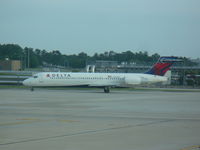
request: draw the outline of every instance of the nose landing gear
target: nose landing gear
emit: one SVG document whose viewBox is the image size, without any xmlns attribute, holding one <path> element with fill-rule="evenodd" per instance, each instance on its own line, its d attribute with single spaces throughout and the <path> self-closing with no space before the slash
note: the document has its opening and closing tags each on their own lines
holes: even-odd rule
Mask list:
<svg viewBox="0 0 200 150">
<path fill-rule="evenodd" d="M 109 93 L 110 92 L 110 88 L 108 87 L 104 87 L 104 91 L 105 93 Z"/>
</svg>

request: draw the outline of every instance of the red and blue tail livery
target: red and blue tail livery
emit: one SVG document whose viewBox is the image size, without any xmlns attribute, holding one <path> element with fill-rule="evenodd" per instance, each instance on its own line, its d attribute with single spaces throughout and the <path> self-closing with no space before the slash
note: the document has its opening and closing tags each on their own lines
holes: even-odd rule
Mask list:
<svg viewBox="0 0 200 150">
<path fill-rule="evenodd" d="M 164 76 L 165 74 L 175 62 L 180 62 L 181 60 L 177 57 L 172 56 L 170 57 L 160 57 L 158 61 L 151 69 L 146 72 L 146 74 L 150 74 L 155 75 Z"/>
</svg>

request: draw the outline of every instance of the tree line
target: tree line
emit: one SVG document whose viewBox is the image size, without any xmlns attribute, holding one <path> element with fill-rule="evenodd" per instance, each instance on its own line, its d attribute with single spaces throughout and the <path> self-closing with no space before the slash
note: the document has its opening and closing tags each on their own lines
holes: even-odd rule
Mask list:
<svg viewBox="0 0 200 150">
<path fill-rule="evenodd" d="M 11 60 L 21 60 L 23 63 L 23 67 L 26 68 L 26 67 L 35 68 L 45 66 L 59 66 L 73 68 L 84 68 L 88 62 L 94 62 L 97 60 L 102 60 L 117 61 L 120 63 L 124 62 L 128 63 L 143 64 L 152 64 L 156 62 L 160 56 L 160 55 L 156 53 L 151 55 L 150 55 L 146 52 L 141 51 L 137 52 L 127 51 L 119 53 L 113 51 L 109 51 L 102 53 L 96 53 L 92 56 L 89 56 L 87 53 L 83 52 L 76 54 L 71 55 L 63 54 L 58 50 L 46 51 L 48 50 L 35 49 L 27 47 L 23 48 L 20 46 L 16 44 L 0 44 L 0 60 L 10 59 Z M 184 61 L 184 65 L 191 66 L 197 65 L 189 59 L 185 57 L 183 57 Z"/>
</svg>

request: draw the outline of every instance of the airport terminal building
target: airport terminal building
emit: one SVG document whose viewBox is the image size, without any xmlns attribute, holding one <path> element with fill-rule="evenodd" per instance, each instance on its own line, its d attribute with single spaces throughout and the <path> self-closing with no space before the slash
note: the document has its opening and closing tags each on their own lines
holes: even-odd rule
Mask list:
<svg viewBox="0 0 200 150">
<path fill-rule="evenodd" d="M 14 71 L 18 71 L 22 69 L 22 65 L 21 61 L 17 60 L 0 60 L 0 70 L 7 70 Z"/>
</svg>

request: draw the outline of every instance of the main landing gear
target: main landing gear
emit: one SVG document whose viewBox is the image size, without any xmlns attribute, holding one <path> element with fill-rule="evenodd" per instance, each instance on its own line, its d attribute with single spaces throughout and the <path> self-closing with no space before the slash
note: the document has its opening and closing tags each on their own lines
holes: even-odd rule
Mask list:
<svg viewBox="0 0 200 150">
<path fill-rule="evenodd" d="M 104 87 L 104 91 L 105 93 L 109 93 L 110 92 L 110 88 L 108 87 Z"/>
<path fill-rule="evenodd" d="M 34 88 L 32 86 L 30 90 L 33 91 L 34 91 Z"/>
</svg>

